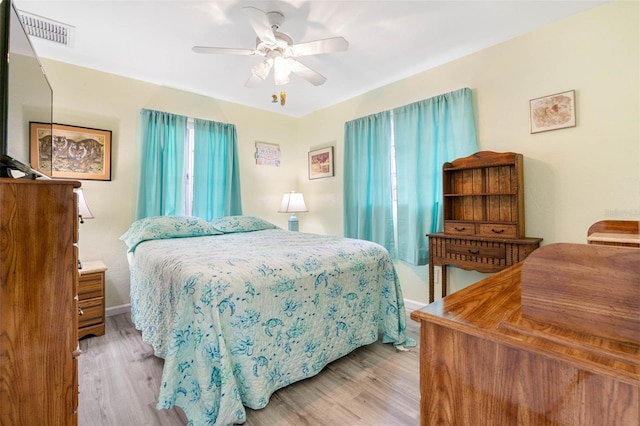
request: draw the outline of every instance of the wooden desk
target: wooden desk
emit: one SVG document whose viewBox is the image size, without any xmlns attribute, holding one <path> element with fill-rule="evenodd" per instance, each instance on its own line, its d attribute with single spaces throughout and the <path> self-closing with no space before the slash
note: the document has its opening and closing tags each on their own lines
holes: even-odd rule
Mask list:
<svg viewBox="0 0 640 426">
<path fill-rule="evenodd" d="M 594 223 L 588 230 L 587 235 L 587 240 L 588 244 L 593 244 L 619 246 L 632 247 L 640 248 L 640 222 L 636 221 L 625 221 L 605 220 Z"/>
<path fill-rule="evenodd" d="M 443 298 L 447 293 L 447 279 L 446 266 L 451 265 L 467 270 L 475 270 L 481 272 L 497 272 L 509 267 L 523 260 L 534 250 L 539 247 L 542 238 L 505 239 L 495 238 L 485 238 L 474 236 L 451 235 L 443 233 L 427 234 L 429 241 L 429 303 L 434 302 L 434 266 L 442 266 L 441 285 Z"/>
<path fill-rule="evenodd" d="M 553 244 L 538 249 L 523 262 L 411 313 L 411 318 L 421 323 L 420 367 L 421 425 L 524 425 L 637 426 L 640 421 L 640 339 L 634 338 L 640 316 L 640 251 L 627 248 L 568 244 L 558 252 L 550 252 L 559 245 Z M 523 316 L 521 292 L 523 284 L 535 293 L 536 282 L 522 282 L 522 277 L 545 275 L 543 297 L 547 297 L 551 287 L 558 292 L 568 289 L 577 293 L 575 305 L 587 307 L 577 315 L 607 316 L 603 306 L 608 306 L 615 323 L 627 322 L 623 332 L 605 336 L 612 327 L 598 327 L 593 333 L 585 330 L 594 322 L 576 317 L 566 318 L 558 312 L 555 323 L 536 320 L 535 308 L 529 316 Z M 625 271 L 621 280 L 614 283 L 623 286 L 626 293 L 621 301 L 615 285 L 605 286 L 611 282 L 612 270 Z M 610 294 L 610 298 L 596 298 L 579 288 L 579 282 L 585 284 L 584 289 L 601 287 Z M 552 268 L 546 267 L 547 259 L 559 261 L 561 257 L 567 261 L 562 274 L 555 274 Z M 601 257 L 596 271 L 585 266 L 590 264 L 590 256 Z M 608 262 L 618 257 L 619 262 Z M 585 275 L 593 278 L 585 281 Z"/>
</svg>

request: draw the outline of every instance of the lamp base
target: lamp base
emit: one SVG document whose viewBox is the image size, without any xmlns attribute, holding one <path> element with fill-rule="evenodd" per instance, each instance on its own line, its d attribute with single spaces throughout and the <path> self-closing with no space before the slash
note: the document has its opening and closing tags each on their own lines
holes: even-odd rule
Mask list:
<svg viewBox="0 0 640 426">
<path fill-rule="evenodd" d="M 299 222 L 297 216 L 293 212 L 292 214 L 288 221 L 288 230 L 291 231 L 299 231 Z"/>
</svg>

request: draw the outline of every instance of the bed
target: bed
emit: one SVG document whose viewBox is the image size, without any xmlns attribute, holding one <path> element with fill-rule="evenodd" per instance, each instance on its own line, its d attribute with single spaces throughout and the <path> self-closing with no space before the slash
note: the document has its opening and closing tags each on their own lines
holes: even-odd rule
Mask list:
<svg viewBox="0 0 640 426">
<path fill-rule="evenodd" d="M 401 347 L 415 344 L 405 333 L 405 314 L 402 294 L 392 261 L 384 248 L 368 241 L 286 231 L 257 217 L 231 216 L 207 222 L 197 218 L 164 216 L 137 220 L 121 238 L 127 245 L 131 279 L 131 316 L 142 337 L 164 361 L 162 382 L 157 408 L 181 407 L 192 425 L 223 425 L 246 422 L 245 406 L 255 409 L 265 408 L 273 392 L 294 382 L 316 375 L 329 363 L 360 347 L 379 340 Z"/>
</svg>

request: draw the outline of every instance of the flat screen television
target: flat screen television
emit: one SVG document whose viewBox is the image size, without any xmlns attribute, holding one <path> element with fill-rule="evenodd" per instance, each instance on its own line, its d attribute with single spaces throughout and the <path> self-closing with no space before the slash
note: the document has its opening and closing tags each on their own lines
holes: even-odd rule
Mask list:
<svg viewBox="0 0 640 426">
<path fill-rule="evenodd" d="M 53 92 L 42 66 L 25 30 L 12 0 L 0 0 L 0 173 L 0 177 L 19 177 L 34 178 L 39 175 L 51 175 L 51 170 L 42 170 L 36 171 L 31 167 L 30 148 L 29 121 L 52 124 Z M 38 140 L 40 156 L 51 155 L 51 137 Z"/>
</svg>

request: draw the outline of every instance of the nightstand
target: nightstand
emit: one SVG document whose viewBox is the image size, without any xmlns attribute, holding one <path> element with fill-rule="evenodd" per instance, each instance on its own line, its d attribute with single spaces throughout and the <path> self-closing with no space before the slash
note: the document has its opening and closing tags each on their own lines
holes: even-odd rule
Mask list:
<svg viewBox="0 0 640 426">
<path fill-rule="evenodd" d="M 88 335 L 100 336 L 105 334 L 105 273 L 107 268 L 102 261 L 88 261 L 82 263 L 82 267 L 79 271 L 78 300 L 79 298 L 79 326 L 78 339 L 82 338 Z"/>
</svg>

